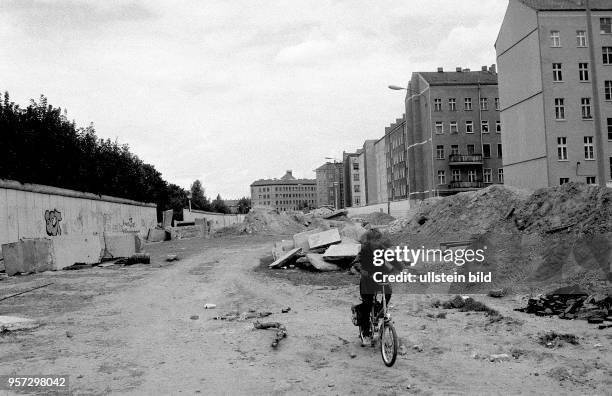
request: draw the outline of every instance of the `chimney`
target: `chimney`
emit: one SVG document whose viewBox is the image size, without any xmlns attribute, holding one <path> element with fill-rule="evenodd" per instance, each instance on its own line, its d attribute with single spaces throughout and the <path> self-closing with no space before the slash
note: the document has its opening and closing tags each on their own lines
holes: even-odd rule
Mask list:
<svg viewBox="0 0 612 396">
<path fill-rule="evenodd" d="M 472 71 L 468 68 L 465 68 L 464 67 L 463 72 L 469 72 Z"/>
<path fill-rule="evenodd" d="M 494 64 L 492 64 L 489 69 L 489 72 L 493 74 L 496 74 L 496 65 Z"/>
<path fill-rule="evenodd" d="M 456 72 L 462 72 L 462 67 L 456 67 Z"/>
<path fill-rule="evenodd" d="M 443 71 L 443 67 L 438 67 L 437 70 L 438 73 L 442 73 Z"/>
<path fill-rule="evenodd" d="M 286 173 L 286 175 L 290 176 L 294 176 L 292 174 L 292 170 L 287 170 Z"/>
</svg>

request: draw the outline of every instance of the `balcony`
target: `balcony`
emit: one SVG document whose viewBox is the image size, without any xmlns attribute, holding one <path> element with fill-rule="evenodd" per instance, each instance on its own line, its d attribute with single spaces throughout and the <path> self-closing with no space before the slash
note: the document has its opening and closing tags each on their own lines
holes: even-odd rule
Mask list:
<svg viewBox="0 0 612 396">
<path fill-rule="evenodd" d="M 449 185 L 450 189 L 475 189 L 482 188 L 484 187 L 484 183 L 482 181 L 478 180 L 479 181 L 451 181 Z"/>
<path fill-rule="evenodd" d="M 449 157 L 449 165 L 483 165 L 483 158 L 482 154 L 472 154 L 468 155 L 458 154 L 451 154 Z"/>
</svg>

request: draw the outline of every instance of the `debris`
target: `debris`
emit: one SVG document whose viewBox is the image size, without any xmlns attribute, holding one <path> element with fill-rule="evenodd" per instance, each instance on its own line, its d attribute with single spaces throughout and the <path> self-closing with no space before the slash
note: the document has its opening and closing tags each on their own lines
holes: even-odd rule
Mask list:
<svg viewBox="0 0 612 396">
<path fill-rule="evenodd" d="M 438 313 L 435 317 L 441 319 L 446 319 L 446 314 L 447 316 L 446 312 L 442 312 Z"/>
<path fill-rule="evenodd" d="M 300 248 L 295 248 L 286 253 L 281 257 L 269 265 L 269 268 L 276 268 L 281 266 L 286 263 L 300 253 L 302 249 Z"/>
<path fill-rule="evenodd" d="M 93 267 L 93 265 L 92 264 L 80 263 L 76 263 L 72 265 L 64 268 L 64 270 L 69 270 L 67 271 L 74 270 L 79 270 Z"/>
<path fill-rule="evenodd" d="M 573 345 L 579 345 L 578 339 L 575 335 L 571 334 L 565 334 L 557 333 L 553 331 L 550 331 L 539 335 L 538 339 L 540 344 L 550 348 L 559 347 L 565 342 L 569 343 Z"/>
<path fill-rule="evenodd" d="M 127 265 L 132 265 L 140 263 L 145 264 L 150 264 L 150 255 L 147 253 L 136 253 L 128 258 L 126 263 L 124 264 Z"/>
<path fill-rule="evenodd" d="M 364 227 L 357 223 L 351 222 L 347 222 L 340 228 L 340 234 L 343 240 L 345 239 L 354 241 L 352 243 L 357 243 L 360 239 L 367 231 Z"/>
<path fill-rule="evenodd" d="M 409 352 L 408 351 L 405 345 L 403 344 L 399 346 L 398 353 L 400 355 L 405 355 Z"/>
<path fill-rule="evenodd" d="M 330 219 L 342 216 L 346 216 L 348 212 L 347 210 L 336 210 L 328 214 L 321 216 L 325 219 Z"/>
<path fill-rule="evenodd" d="M 500 298 L 504 296 L 504 292 L 503 289 L 493 289 L 488 292 L 489 297 Z"/>
<path fill-rule="evenodd" d="M 319 248 L 326 247 L 332 244 L 341 243 L 341 238 L 339 232 L 337 228 L 332 228 L 332 229 L 308 236 L 308 242 L 310 249 L 314 249 Z"/>
<path fill-rule="evenodd" d="M 66 334 L 65 332 L 67 338 L 73 338 L 73 336 L 74 336 L 72 332 L 68 331 L 66 331 Z"/>
<path fill-rule="evenodd" d="M 281 309 L 282 314 L 283 313 L 287 313 L 291 311 L 291 309 L 292 308 L 289 307 Z"/>
<path fill-rule="evenodd" d="M 46 287 L 53 284 L 53 282 L 52 282 L 50 283 L 49 283 L 39 286 L 20 292 L 11 294 L 0 298 L 0 302 L 1 301 L 20 295 L 42 288 Z"/>
<path fill-rule="evenodd" d="M 194 315 L 190 316 L 190 319 L 193 320 L 198 320 L 199 318 L 199 316 L 197 315 Z"/>
<path fill-rule="evenodd" d="M 505 354 L 493 354 L 489 356 L 489 361 L 494 362 L 499 362 L 511 360 L 509 355 L 504 353 Z"/>
<path fill-rule="evenodd" d="M 418 345 L 413 345 L 413 347 L 412 347 L 415 351 L 420 352 L 424 351 L 423 350 L 422 346 Z"/>
<path fill-rule="evenodd" d="M 206 309 L 212 309 L 216 308 L 216 304 L 210 303 L 206 303 L 204 307 Z"/>
<path fill-rule="evenodd" d="M 329 261 L 334 260 L 341 260 L 349 258 L 353 258 L 357 256 L 361 248 L 361 244 L 351 243 L 342 243 L 338 244 L 332 245 L 325 251 L 322 258 Z"/>
<path fill-rule="evenodd" d="M 105 268 L 110 267 L 115 265 L 115 263 L 113 262 L 105 262 L 107 263 L 102 263 L 98 265 L 98 267 Z"/>
<path fill-rule="evenodd" d="M 320 271 L 326 272 L 331 271 L 339 271 L 340 267 L 332 263 L 326 262 L 321 254 L 312 253 L 308 253 L 306 256 L 313 267 Z"/>
<path fill-rule="evenodd" d="M 171 227 L 172 225 L 173 214 L 173 210 L 171 209 L 169 209 L 162 212 L 162 227 L 164 228 Z"/>
<path fill-rule="evenodd" d="M 551 293 L 533 298 L 529 299 L 526 307 L 515 309 L 516 311 L 535 314 L 539 316 L 544 316 L 557 315 L 563 319 L 582 319 L 590 321 L 590 323 L 603 323 L 608 312 L 612 307 L 612 297 L 601 295 L 593 295 L 589 296 L 576 285 L 557 289 Z"/>
<path fill-rule="evenodd" d="M 152 242 L 161 242 L 170 239 L 170 234 L 164 229 L 159 229 L 155 228 L 157 229 L 149 229 L 147 236 L 147 241 Z"/>
<path fill-rule="evenodd" d="M 357 357 L 357 354 L 356 353 L 351 351 L 349 355 L 351 359 L 352 358 L 353 359 Z"/>
<path fill-rule="evenodd" d="M 271 345 L 274 348 L 276 348 L 281 340 L 287 336 L 287 332 L 285 326 L 278 322 L 266 322 L 262 323 L 258 321 L 253 323 L 255 329 L 266 329 L 273 328 L 277 329 L 275 336 Z"/>
<path fill-rule="evenodd" d="M 168 254 L 166 258 L 166 261 L 169 262 L 176 261 L 178 260 L 178 256 L 175 254 Z"/>
<path fill-rule="evenodd" d="M 0 333 L 10 331 L 27 330 L 35 328 L 41 325 L 34 320 L 30 319 L 10 316 L 0 316 Z"/>
</svg>

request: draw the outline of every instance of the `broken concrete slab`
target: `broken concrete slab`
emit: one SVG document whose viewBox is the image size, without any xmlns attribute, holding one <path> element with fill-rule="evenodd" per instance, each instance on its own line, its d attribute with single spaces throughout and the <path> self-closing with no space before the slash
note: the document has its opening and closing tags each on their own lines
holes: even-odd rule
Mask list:
<svg viewBox="0 0 612 396">
<path fill-rule="evenodd" d="M 54 269 L 55 257 L 53 244 L 50 239 L 40 238 L 34 239 L 26 239 L 16 242 L 2 245 L 2 249 L 6 273 L 10 276 L 21 273 L 41 272 Z"/>
<path fill-rule="evenodd" d="M 71 235 L 63 235 L 52 238 L 52 241 L 55 259 L 53 266 L 53 270 L 60 270 L 71 266 L 76 263 L 93 264 L 99 263 L 104 251 L 102 238 L 98 235 L 90 235 L 75 234 Z M 134 233 L 130 233 L 133 239 Z"/>
<path fill-rule="evenodd" d="M 327 249 L 323 255 L 324 260 L 339 260 L 356 257 L 359 254 L 361 246 L 362 245 L 358 244 L 340 243 L 342 244 L 338 244 L 332 245 Z"/>
<path fill-rule="evenodd" d="M 166 230 L 160 229 L 149 229 L 147 237 L 147 241 L 152 242 L 160 242 L 169 239 L 169 234 Z"/>
<path fill-rule="evenodd" d="M 341 216 L 346 216 L 348 212 L 347 210 L 336 210 L 328 214 L 321 216 L 325 219 L 330 219 Z"/>
<path fill-rule="evenodd" d="M 173 211 L 174 210 L 170 209 L 162 212 L 163 217 L 162 224 L 162 228 L 172 227 Z"/>
<path fill-rule="evenodd" d="M 11 316 L 0 316 L 0 332 L 5 331 L 9 331 L 26 330 L 35 328 L 40 326 L 40 324 L 34 320 L 30 319 Z"/>
<path fill-rule="evenodd" d="M 340 236 L 350 238 L 358 242 L 360 239 L 367 231 L 361 224 L 357 223 L 347 223 L 340 229 Z"/>
<path fill-rule="evenodd" d="M 269 268 L 275 268 L 279 267 L 290 260 L 295 257 L 301 252 L 301 248 L 295 248 L 286 253 L 275 261 L 269 265 Z"/>
<path fill-rule="evenodd" d="M 137 252 L 136 245 L 136 236 L 132 233 L 104 233 L 105 252 L 104 257 L 111 258 L 130 257 Z"/>
<path fill-rule="evenodd" d="M 280 242 L 275 242 L 273 247 L 272 250 L 272 256 L 274 260 L 277 260 L 284 255 L 284 251 L 282 247 L 282 243 Z"/>
<path fill-rule="evenodd" d="M 338 229 L 332 227 L 332 229 L 311 235 L 308 236 L 308 242 L 310 249 L 314 249 L 328 246 L 332 244 L 341 243 L 341 238 Z"/>
<path fill-rule="evenodd" d="M 293 240 L 281 240 L 281 246 L 284 251 L 288 251 L 292 249 L 296 248 L 295 244 Z"/>
<path fill-rule="evenodd" d="M 293 238 L 294 244 L 294 248 L 301 248 L 304 252 L 309 250 L 310 246 L 309 247 L 308 237 L 315 234 L 319 233 L 323 231 L 323 229 L 319 228 L 299 233 L 294 235 Z"/>
<path fill-rule="evenodd" d="M 326 272 L 331 271 L 338 271 L 342 269 L 340 267 L 332 263 L 326 262 L 321 254 L 312 253 L 308 253 L 306 256 L 313 267 L 320 271 Z"/>
</svg>

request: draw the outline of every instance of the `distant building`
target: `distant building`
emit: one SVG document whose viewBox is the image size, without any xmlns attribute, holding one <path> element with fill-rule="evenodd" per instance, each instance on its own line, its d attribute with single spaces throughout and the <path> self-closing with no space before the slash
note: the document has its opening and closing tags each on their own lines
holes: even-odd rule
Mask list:
<svg viewBox="0 0 612 396">
<path fill-rule="evenodd" d="M 343 152 L 344 180 L 344 193 L 345 207 L 356 207 L 365 205 L 363 198 L 364 198 L 361 181 L 360 170 L 359 155 L 363 149 L 358 149 L 356 152 L 352 153 Z"/>
<path fill-rule="evenodd" d="M 597 183 L 597 161 L 604 162 L 606 182 L 612 179 L 612 0 L 590 0 L 591 15 L 589 31 L 585 1 L 555 0 L 510 0 L 495 45 L 499 70 L 499 81 L 501 105 L 501 121 L 505 131 L 502 135 L 504 154 L 504 179 L 507 184 L 530 189 L 557 185 L 572 181 Z M 597 150 L 603 148 L 603 158 L 598 158 Z M 596 146 L 599 136 L 602 141 L 602 147 Z"/>
<path fill-rule="evenodd" d="M 334 161 L 335 162 L 327 162 L 315 170 L 316 176 L 317 207 L 328 205 L 338 208 L 345 208 L 344 199 L 344 178 L 343 163 Z"/>
<path fill-rule="evenodd" d="M 435 72 L 416 72 L 412 74 L 406 98 L 406 139 L 402 140 L 398 124 L 392 125 L 388 135 L 391 146 L 387 147 L 393 171 L 389 186 L 391 199 L 404 198 L 419 200 L 434 196 L 449 195 L 462 191 L 473 190 L 504 181 L 504 171 L 502 167 L 502 125 L 499 120 L 499 105 L 496 68 L 493 64 L 489 69 L 484 65 L 480 71 L 458 68 L 452 72 L 444 72 L 441 67 Z M 403 154 L 394 150 L 405 150 L 406 166 L 402 168 Z M 403 188 L 403 178 L 407 179 L 407 192 Z"/>
<path fill-rule="evenodd" d="M 292 171 L 288 170 L 282 178 L 278 179 L 263 179 L 255 181 L 251 185 L 251 199 L 253 208 L 264 207 L 279 210 L 277 211 L 299 210 L 307 207 L 314 208 L 317 202 L 316 189 L 316 180 L 312 179 L 297 179 L 292 175 Z"/>
<path fill-rule="evenodd" d="M 238 204 L 239 200 L 235 199 L 225 199 L 224 201 L 229 210 L 229 213 L 233 214 L 237 214 L 238 212 Z"/>
<path fill-rule="evenodd" d="M 378 187 L 377 162 L 375 148 L 374 146 L 377 140 L 366 140 L 360 153 L 359 154 L 359 177 L 363 192 L 361 205 L 370 205 L 378 202 Z"/>
<path fill-rule="evenodd" d="M 378 140 L 374 144 L 374 153 L 376 160 L 376 165 L 375 169 L 376 177 L 376 196 L 373 203 L 383 203 L 388 202 L 387 187 L 387 174 L 386 151 L 385 138 L 384 136 Z"/>
<path fill-rule="evenodd" d="M 387 194 L 389 200 L 396 200 L 407 199 L 408 195 L 406 165 L 405 127 L 405 114 L 385 129 L 385 133 L 384 137 L 385 141 L 386 156 L 385 160 L 386 166 Z"/>
</svg>

